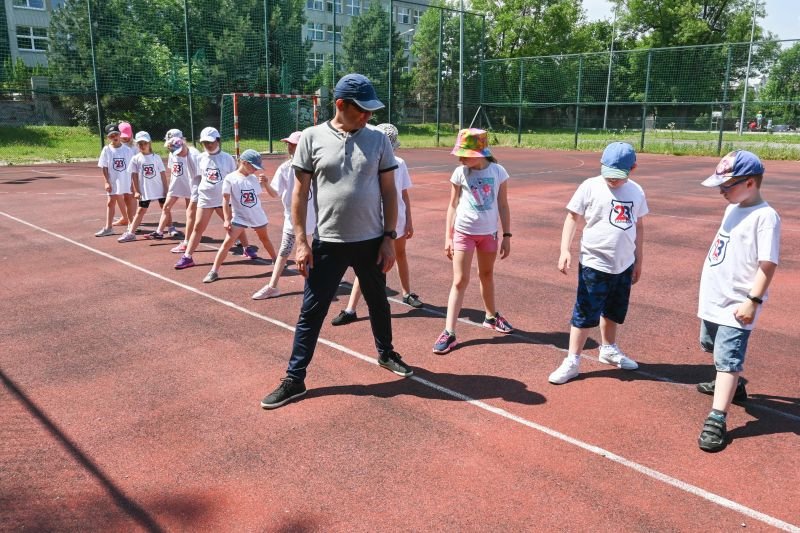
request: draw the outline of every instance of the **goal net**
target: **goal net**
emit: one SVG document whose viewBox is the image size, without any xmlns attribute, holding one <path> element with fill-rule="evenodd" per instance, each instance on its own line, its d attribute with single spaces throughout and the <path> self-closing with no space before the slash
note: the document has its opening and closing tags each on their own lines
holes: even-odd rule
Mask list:
<svg viewBox="0 0 800 533">
<path fill-rule="evenodd" d="M 319 97 L 315 95 L 310 95 L 247 93 L 223 93 L 220 111 L 220 131 L 223 141 L 233 140 L 236 158 L 244 149 L 253 149 L 261 153 L 269 153 L 286 152 L 286 146 L 279 141 L 294 132 L 316 124 L 318 119 Z"/>
</svg>

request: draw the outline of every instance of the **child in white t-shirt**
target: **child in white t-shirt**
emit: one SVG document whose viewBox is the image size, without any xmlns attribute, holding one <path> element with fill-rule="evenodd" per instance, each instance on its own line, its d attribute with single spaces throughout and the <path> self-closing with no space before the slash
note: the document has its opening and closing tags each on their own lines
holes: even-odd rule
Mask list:
<svg viewBox="0 0 800 533">
<path fill-rule="evenodd" d="M 398 167 L 395 171 L 394 176 L 398 202 L 395 246 L 396 264 L 401 286 L 403 303 L 415 308 L 421 308 L 423 304 L 418 295 L 411 291 L 409 267 L 406 249 L 407 240 L 412 238 L 414 233 L 411 212 L 411 205 L 408 191 L 412 186 L 408 168 L 404 160 L 395 154 Z M 361 292 L 358 278 L 355 277 L 347 307 L 331 320 L 331 324 L 335 326 L 348 324 L 357 320 L 356 308 L 361 297 Z M 397 129 L 394 125 L 387 123 L 378 124 L 375 128 L 381 130 L 389 139 L 393 150 L 397 150 L 400 146 Z"/>
<path fill-rule="evenodd" d="M 194 223 L 194 210 L 190 210 L 190 202 L 193 192 L 199 182 L 199 174 L 197 162 L 199 151 L 187 144 L 181 131 L 176 129 L 172 129 L 167 132 L 165 146 L 169 151 L 167 167 L 170 174 L 170 178 L 166 201 L 164 205 L 160 222 L 157 229 L 150 234 L 150 238 L 161 239 L 166 229 L 170 237 L 177 237 L 179 233 L 174 225 L 170 224 L 171 218 L 171 209 L 179 199 L 184 198 L 186 210 L 186 225 L 188 234 L 190 225 Z"/>
<path fill-rule="evenodd" d="M 716 380 L 696 385 L 699 392 L 713 395 L 712 409 L 704 424 L 698 439 L 699 446 L 703 451 L 719 452 L 727 446 L 727 412 L 732 401 L 746 401 L 747 395 L 744 384 L 740 379 L 750 334 L 768 297 L 768 289 L 779 261 L 781 224 L 779 214 L 762 198 L 760 190 L 765 168 L 756 154 L 740 150 L 727 154 L 719 163 L 714 174 L 701 183 L 707 187 L 717 188 L 729 203 L 704 262 L 700 281 L 698 315 L 701 320 L 700 331 L 700 344 L 703 350 L 713 355 L 716 372 Z"/>
<path fill-rule="evenodd" d="M 508 172 L 496 160 L 489 149 L 487 131 L 471 128 L 459 131 L 455 146 L 450 154 L 458 156 L 461 165 L 452 173 L 450 202 L 448 206 L 444 249 L 453 266 L 453 279 L 448 300 L 446 327 L 434 343 L 433 352 L 439 354 L 448 353 L 456 344 L 455 327 L 468 284 L 473 255 L 477 253 L 478 271 L 485 312 L 484 327 L 506 334 L 513 331 L 512 327 L 495 307 L 494 268 L 499 249 L 500 258 L 504 259 L 510 255 L 510 211 L 507 195 Z M 502 228 L 502 240 L 498 239 L 498 217 Z"/>
<path fill-rule="evenodd" d="M 563 384 L 579 375 L 581 354 L 591 329 L 599 325 L 602 343 L 599 355 L 600 362 L 628 370 L 638 369 L 637 363 L 625 355 L 616 344 L 617 327 L 624 322 L 627 313 L 631 286 L 640 280 L 643 257 L 643 217 L 649 212 L 644 192 L 637 183 L 629 179 L 629 175 L 636 167 L 636 153 L 629 143 L 615 142 L 607 146 L 601 158 L 601 175 L 586 180 L 580 185 L 567 206 L 567 214 L 562 232 L 561 247 L 558 269 L 565 275 L 573 263 L 570 248 L 580 216 L 585 220 L 581 243 L 577 296 L 572 315 L 568 354 L 561 364 L 548 378 L 550 383 Z"/>
<path fill-rule="evenodd" d="M 152 200 L 157 200 L 160 206 L 164 205 L 167 188 L 167 181 L 165 167 L 160 156 L 152 152 L 150 134 L 144 131 L 139 131 L 134 138 L 140 151 L 131 160 L 129 167 L 134 193 L 134 197 L 138 202 L 138 207 L 134 218 L 129 225 L 126 232 L 119 238 L 118 242 L 128 242 L 136 240 L 136 231 L 148 209 Z"/>
<path fill-rule="evenodd" d="M 216 255 L 213 266 L 202 282 L 209 283 L 219 280 L 218 272 L 230 249 L 234 244 L 244 233 L 247 228 L 253 228 L 273 262 L 276 258 L 276 253 L 267 233 L 268 218 L 262 207 L 260 199 L 261 185 L 258 178 L 252 174 L 259 170 L 263 170 L 261 155 L 254 150 L 248 149 L 241 154 L 237 170 L 225 176 L 222 187 L 224 221 L 223 225 L 226 231 L 226 235 L 223 242 Z M 268 194 L 274 197 L 278 194 L 270 187 L 268 181 L 262 177 L 262 183 L 266 186 Z"/>
<path fill-rule="evenodd" d="M 132 185 L 131 189 L 118 199 L 118 205 L 120 208 L 121 217 L 112 224 L 115 226 L 128 226 L 133 219 L 137 208 L 137 203 L 134 197 Z M 124 121 L 118 123 L 120 134 L 120 141 L 131 149 L 133 155 L 138 154 L 138 148 L 133 139 L 134 136 L 131 123 Z"/>
<path fill-rule="evenodd" d="M 295 174 L 292 165 L 292 159 L 302 134 L 299 130 L 280 141 L 287 143 L 287 148 L 289 159 L 281 164 L 275 173 L 270 186 L 281 199 L 284 210 L 284 219 L 281 242 L 270 280 L 267 284 L 252 295 L 252 299 L 258 300 L 271 298 L 279 296 L 281 292 L 277 285 L 282 274 L 295 243 L 295 238 L 291 213 L 291 205 L 295 182 Z M 316 224 L 316 217 L 313 205 L 311 191 L 309 191 L 306 222 L 306 236 L 313 234 Z"/>
<path fill-rule="evenodd" d="M 102 169 L 104 181 L 104 187 L 107 195 L 106 206 L 106 214 L 104 226 L 94 234 L 98 237 L 114 235 L 112 227 L 117 202 L 122 202 L 121 213 L 122 217 L 126 219 L 126 213 L 124 208 L 124 196 L 131 188 L 131 180 L 128 171 L 128 166 L 134 154 L 129 147 L 121 143 L 119 127 L 115 124 L 110 124 L 104 129 L 109 143 L 104 146 L 98 160 L 98 167 Z"/>
</svg>

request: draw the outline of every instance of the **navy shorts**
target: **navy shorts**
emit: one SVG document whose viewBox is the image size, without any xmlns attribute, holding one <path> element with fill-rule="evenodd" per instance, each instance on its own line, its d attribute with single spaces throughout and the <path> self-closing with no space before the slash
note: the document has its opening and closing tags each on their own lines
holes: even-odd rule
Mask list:
<svg viewBox="0 0 800 533">
<path fill-rule="evenodd" d="M 601 316 L 618 324 L 624 323 L 628 308 L 630 292 L 632 284 L 633 265 L 619 274 L 611 274 L 599 271 L 592 268 L 580 265 L 578 274 L 579 278 L 576 301 L 572 317 L 571 324 L 578 328 L 590 328 L 598 326 Z"/>
<path fill-rule="evenodd" d="M 142 208 L 149 208 L 151 201 L 152 200 L 141 200 L 138 202 L 138 206 Z M 165 198 L 159 198 L 157 201 L 162 208 L 165 204 Z"/>
</svg>

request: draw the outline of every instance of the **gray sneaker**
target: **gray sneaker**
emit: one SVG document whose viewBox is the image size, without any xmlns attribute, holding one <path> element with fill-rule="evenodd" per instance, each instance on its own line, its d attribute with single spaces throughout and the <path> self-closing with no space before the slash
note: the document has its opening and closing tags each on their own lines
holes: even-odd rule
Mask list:
<svg viewBox="0 0 800 533">
<path fill-rule="evenodd" d="M 219 277 L 217 272 L 212 270 L 206 276 L 203 280 L 203 283 L 211 283 L 216 281 L 220 278 Z"/>
<path fill-rule="evenodd" d="M 101 237 L 114 235 L 114 232 L 112 228 L 102 228 L 94 234 L 96 238 L 97 237 Z"/>
<path fill-rule="evenodd" d="M 400 355 L 395 352 L 391 352 L 384 356 L 379 356 L 378 361 L 380 366 L 400 376 L 407 377 L 413 375 L 413 370 L 406 364 L 402 360 Z"/>
</svg>

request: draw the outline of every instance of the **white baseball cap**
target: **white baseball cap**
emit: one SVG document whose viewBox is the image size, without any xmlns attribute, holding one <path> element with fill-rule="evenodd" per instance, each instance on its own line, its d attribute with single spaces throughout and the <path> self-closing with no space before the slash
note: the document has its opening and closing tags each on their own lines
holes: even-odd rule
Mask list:
<svg viewBox="0 0 800 533">
<path fill-rule="evenodd" d="M 201 131 L 199 141 L 202 142 L 213 142 L 218 140 L 221 136 L 218 130 L 212 127 L 206 127 Z"/>
<path fill-rule="evenodd" d="M 137 132 L 134 138 L 135 142 L 141 142 L 145 141 L 147 142 L 151 142 L 151 138 L 148 132 L 144 131 L 140 131 L 138 132 Z"/>
<path fill-rule="evenodd" d="M 184 136 L 181 130 L 173 128 L 167 131 L 165 137 L 165 141 L 169 141 L 172 137 L 184 138 Z"/>
</svg>

